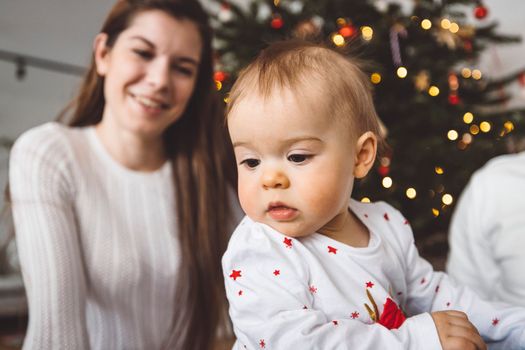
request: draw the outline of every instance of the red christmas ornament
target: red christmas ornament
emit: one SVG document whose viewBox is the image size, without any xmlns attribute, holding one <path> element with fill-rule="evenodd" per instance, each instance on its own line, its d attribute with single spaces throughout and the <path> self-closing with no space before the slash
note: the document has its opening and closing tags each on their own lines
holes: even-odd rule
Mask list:
<svg viewBox="0 0 525 350">
<path fill-rule="evenodd" d="M 354 27 L 350 25 L 345 25 L 339 29 L 339 34 L 346 38 L 350 37 L 354 35 L 356 31 L 355 27 Z"/>
<path fill-rule="evenodd" d="M 378 171 L 379 174 L 383 177 L 384 177 L 388 175 L 390 170 L 388 166 L 379 166 L 377 171 Z"/>
<path fill-rule="evenodd" d="M 523 87 L 525 87 L 525 72 L 523 72 L 519 74 L 518 78 L 519 84 Z"/>
<path fill-rule="evenodd" d="M 281 17 L 277 15 L 273 17 L 270 24 L 273 29 L 279 29 L 283 27 L 284 22 Z"/>
<path fill-rule="evenodd" d="M 488 10 L 481 2 L 475 7 L 474 12 L 474 16 L 478 19 L 484 19 L 488 14 Z"/>
<path fill-rule="evenodd" d="M 459 104 L 460 100 L 458 95 L 454 93 L 453 93 L 448 96 L 448 100 L 451 105 L 455 105 Z"/>
<path fill-rule="evenodd" d="M 222 82 L 227 79 L 227 73 L 226 73 L 222 71 L 216 71 L 214 74 L 214 80 L 217 81 Z"/>
<path fill-rule="evenodd" d="M 466 52 L 470 53 L 471 51 L 472 53 L 473 46 L 471 41 L 469 40 L 465 40 L 463 45 Z"/>
</svg>

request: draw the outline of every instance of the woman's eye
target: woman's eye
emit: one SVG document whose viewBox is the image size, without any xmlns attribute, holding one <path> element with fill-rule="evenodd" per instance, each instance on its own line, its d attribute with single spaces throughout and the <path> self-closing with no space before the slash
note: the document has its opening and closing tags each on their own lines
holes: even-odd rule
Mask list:
<svg viewBox="0 0 525 350">
<path fill-rule="evenodd" d="M 249 168 L 253 168 L 257 167 L 260 163 L 260 160 L 256 159 L 246 159 L 240 162 L 242 163 L 239 164 L 244 164 Z"/>
<path fill-rule="evenodd" d="M 181 66 L 175 65 L 177 66 L 173 66 L 172 69 L 173 70 L 176 72 L 180 73 L 187 76 L 191 76 L 194 74 L 192 69 Z"/>
<path fill-rule="evenodd" d="M 132 51 L 138 56 L 144 59 L 148 60 L 152 58 L 153 58 L 153 54 L 147 50 L 135 49 Z"/>
<path fill-rule="evenodd" d="M 304 162 L 311 157 L 311 155 L 303 154 L 292 154 L 287 157 L 288 160 L 294 163 L 302 163 Z"/>
</svg>

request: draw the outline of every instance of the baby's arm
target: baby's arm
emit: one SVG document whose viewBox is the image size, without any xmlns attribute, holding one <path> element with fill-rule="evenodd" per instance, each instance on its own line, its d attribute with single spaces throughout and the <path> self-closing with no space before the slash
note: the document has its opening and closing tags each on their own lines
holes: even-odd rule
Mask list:
<svg viewBox="0 0 525 350">
<path fill-rule="evenodd" d="M 269 236 L 260 225 L 243 220 L 231 239 L 228 249 L 223 259 L 226 289 L 230 305 L 230 312 L 239 348 L 256 349 L 266 348 L 279 349 L 393 349 L 441 349 L 439 338 L 431 316 L 425 313 L 407 319 L 399 329 L 390 330 L 379 324 L 368 324 L 348 318 L 331 319 L 322 311 L 315 308 L 314 298 L 315 286 L 309 285 L 309 271 L 299 254 L 296 246 L 299 242 L 276 233 L 279 236 Z"/>
<path fill-rule="evenodd" d="M 417 314 L 423 312 L 432 312 L 446 310 L 456 310 L 464 312 L 486 342 L 490 343 L 494 342 L 506 349 L 525 349 L 525 308 L 515 307 L 500 303 L 491 303 L 480 298 L 470 289 L 454 284 L 447 274 L 440 272 L 434 272 L 432 266 L 425 260 L 420 257 L 414 244 L 412 231 L 408 225 L 400 225 L 400 229 L 405 231 L 400 233 L 405 243 L 406 270 L 407 294 L 406 311 L 410 314 Z M 402 223 L 406 220 L 398 212 L 392 219 Z"/>
</svg>

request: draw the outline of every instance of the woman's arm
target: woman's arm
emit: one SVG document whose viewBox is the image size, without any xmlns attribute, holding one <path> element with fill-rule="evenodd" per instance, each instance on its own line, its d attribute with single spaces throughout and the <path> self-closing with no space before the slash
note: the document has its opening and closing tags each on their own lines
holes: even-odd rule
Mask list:
<svg viewBox="0 0 525 350">
<path fill-rule="evenodd" d="M 57 133 L 51 134 L 47 130 L 37 129 L 24 134 L 15 145 L 11 153 L 9 180 L 17 244 L 29 306 L 29 325 L 24 345 L 24 349 L 84 349 L 89 347 L 85 319 L 86 283 L 81 248 L 74 214 L 72 177 L 69 165 L 67 144 L 58 137 Z"/>
</svg>

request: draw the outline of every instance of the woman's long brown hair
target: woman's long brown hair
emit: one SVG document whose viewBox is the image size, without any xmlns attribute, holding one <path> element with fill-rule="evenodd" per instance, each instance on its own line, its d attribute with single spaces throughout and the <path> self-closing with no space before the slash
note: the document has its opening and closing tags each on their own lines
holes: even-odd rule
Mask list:
<svg viewBox="0 0 525 350">
<path fill-rule="evenodd" d="M 213 82 L 213 67 L 211 42 L 212 34 L 207 15 L 197 0 L 119 0 L 111 10 L 101 30 L 108 35 L 108 47 L 112 47 L 121 32 L 126 29 L 136 14 L 150 10 L 162 10 L 177 19 L 190 20 L 198 26 L 203 44 L 201 58 L 195 90 L 182 117 L 165 131 L 164 138 L 167 153 L 172 160 L 175 188 L 178 235 L 182 255 L 177 279 L 176 302 L 173 320 L 173 330 L 170 339 L 166 339 L 165 346 L 171 349 L 211 349 L 222 326 L 226 326 L 227 320 L 226 303 L 221 266 L 221 257 L 226 247 L 229 230 L 232 224 L 231 205 L 228 194 L 230 186 L 235 182 L 233 160 L 228 137 L 222 121 L 222 102 L 218 99 Z M 97 74 L 93 60 L 77 96 L 59 115 L 59 119 L 71 126 L 81 126 L 94 125 L 101 121 L 104 105 L 103 78 Z"/>
</svg>

